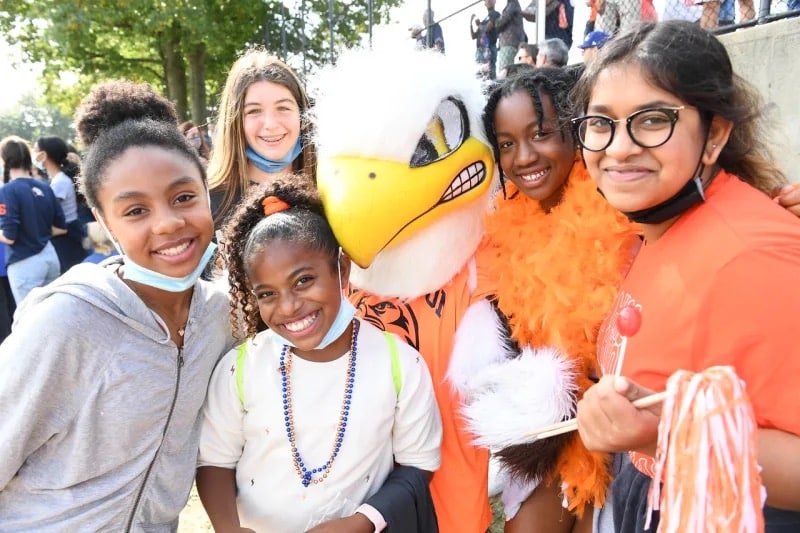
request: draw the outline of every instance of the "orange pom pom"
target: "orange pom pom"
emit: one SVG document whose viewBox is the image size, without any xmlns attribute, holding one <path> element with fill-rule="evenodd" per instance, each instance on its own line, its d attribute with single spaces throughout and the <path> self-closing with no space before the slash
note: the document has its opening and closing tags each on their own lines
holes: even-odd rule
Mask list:
<svg viewBox="0 0 800 533">
<path fill-rule="evenodd" d="M 266 216 L 288 209 L 290 205 L 284 201 L 274 196 L 268 196 L 262 200 L 261 204 L 263 208 L 264 214 Z"/>
<path fill-rule="evenodd" d="M 672 375 L 667 382 L 667 398 L 662 408 L 657 449 L 655 477 L 648 498 L 648 510 L 661 510 L 658 532 L 663 533 L 727 532 L 758 533 L 764 530 L 762 509 L 765 498 L 757 462 L 755 417 L 743 383 L 731 367 L 717 366 L 696 374 L 681 370 Z M 646 528 L 651 520 L 648 512 Z M 658 481 L 663 480 L 663 488 Z"/>
</svg>

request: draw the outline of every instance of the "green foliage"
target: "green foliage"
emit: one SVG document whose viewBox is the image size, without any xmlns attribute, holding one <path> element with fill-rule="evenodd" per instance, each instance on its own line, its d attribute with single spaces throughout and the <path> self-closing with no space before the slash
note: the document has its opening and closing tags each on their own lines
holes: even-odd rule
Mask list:
<svg viewBox="0 0 800 533">
<path fill-rule="evenodd" d="M 29 94 L 24 96 L 14 108 L 0 112 L 0 139 L 10 135 L 16 135 L 31 142 L 43 135 L 56 135 L 70 142 L 74 142 L 75 132 L 72 127 L 72 120 L 54 107 L 39 103 L 34 96 Z"/>
<path fill-rule="evenodd" d="M 95 0 L 4 0 L 0 9 L 0 29 L 9 43 L 20 46 L 26 60 L 44 65 L 42 80 L 43 95 L 49 103 L 70 114 L 91 85 L 105 79 L 124 77 L 153 84 L 174 100 L 180 113 L 187 115 L 189 91 L 186 82 L 203 84 L 212 101 L 203 103 L 202 108 L 212 108 L 230 66 L 237 56 L 250 45 L 264 45 L 302 72 L 304 50 L 307 69 L 312 69 L 328 61 L 330 56 L 330 29 L 327 0 L 289 0 L 295 3 L 287 8 L 277 0 Z M 334 48 L 356 45 L 367 30 L 368 13 L 367 0 L 336 0 L 334 4 Z M 190 52 L 204 46 L 203 64 L 205 79 L 190 79 Z M 401 0 L 375 0 L 373 21 L 376 25 L 387 20 L 391 8 L 400 4 Z M 64 73 L 70 74 L 68 83 L 64 83 Z"/>
</svg>

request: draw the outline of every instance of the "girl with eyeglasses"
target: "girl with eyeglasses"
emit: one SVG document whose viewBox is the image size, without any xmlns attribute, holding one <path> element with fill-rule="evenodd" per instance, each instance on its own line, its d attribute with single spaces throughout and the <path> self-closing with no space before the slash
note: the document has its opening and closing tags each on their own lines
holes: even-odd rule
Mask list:
<svg viewBox="0 0 800 533">
<path fill-rule="evenodd" d="M 503 191 L 497 196 L 495 209 L 486 221 L 487 253 L 483 258 L 497 282 L 496 301 L 501 312 L 507 316 L 512 339 L 521 346 L 556 347 L 578 364 L 578 397 L 593 384 L 592 378 L 601 373 L 596 361 L 597 333 L 618 294 L 618 288 L 639 246 L 639 227 L 603 199 L 577 151 L 578 145 L 570 124 L 573 106 L 569 95 L 582 71 L 573 67 L 562 69 L 544 67 L 505 80 L 490 92 L 484 114 L 484 126 L 500 166 Z M 589 452 L 576 433 L 549 439 L 546 450 L 541 444 L 512 446 L 495 452 L 513 479 L 504 492 L 507 533 L 587 530 L 591 525 L 591 508 L 604 504 L 609 478 L 609 455 Z M 681 114 L 680 104 L 658 103 L 659 110 L 639 113 L 627 125 L 627 117 L 607 117 L 602 114 L 592 122 L 594 130 L 631 128 L 636 138 L 648 144 L 658 144 L 671 132 L 673 114 Z M 779 199 L 788 211 L 796 209 L 797 199 L 791 191 Z M 781 183 L 780 177 L 759 184 L 764 192 L 771 192 L 775 184 Z M 578 119 L 579 132 L 587 120 Z M 570 512 L 562 510 L 563 501 Z"/>
<path fill-rule="evenodd" d="M 800 349 L 791 334 L 800 310 L 800 223 L 757 190 L 769 191 L 784 183 L 784 176 L 774 164 L 761 135 L 760 98 L 733 71 L 726 49 L 713 35 L 686 21 L 642 25 L 610 42 L 576 87 L 575 103 L 585 114 L 573 121 L 589 174 L 608 203 L 638 224 L 645 241 L 622 284 L 613 310 L 598 334 L 598 360 L 606 375 L 585 393 L 578 406 L 579 433 L 586 447 L 597 452 L 628 452 L 629 458 L 612 485 L 616 531 L 643 531 L 647 493 L 651 484 L 660 408 L 637 410 L 630 401 L 665 389 L 667 378 L 679 368 L 698 372 L 715 365 L 732 365 L 746 385 L 758 426 L 758 458 L 766 494 L 764 516 L 767 532 L 797 531 L 800 526 L 800 398 L 796 392 L 796 377 L 800 371 Z M 620 378 L 613 377 L 621 338 L 614 324 L 621 307 L 638 306 L 643 317 L 640 331 L 628 341 Z M 711 531 L 715 517 L 708 516 L 706 525 Z"/>
</svg>

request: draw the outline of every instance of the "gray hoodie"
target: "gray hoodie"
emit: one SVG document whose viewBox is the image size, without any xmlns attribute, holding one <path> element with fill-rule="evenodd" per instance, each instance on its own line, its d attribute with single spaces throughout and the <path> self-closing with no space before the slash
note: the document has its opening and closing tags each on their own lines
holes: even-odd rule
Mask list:
<svg viewBox="0 0 800 533">
<path fill-rule="evenodd" d="M 0 531 L 136 531 L 157 532 L 175 531 L 193 481 L 198 448 L 199 416 L 210 376 L 217 360 L 234 345 L 228 328 L 228 299 L 224 290 L 202 281 L 197 284 L 192 299 L 182 353 L 161 328 L 156 317 L 116 274 L 120 259 L 99 265 L 79 264 L 49 286 L 31 292 L 17 312 L 12 333 L 0 346 Z"/>
</svg>

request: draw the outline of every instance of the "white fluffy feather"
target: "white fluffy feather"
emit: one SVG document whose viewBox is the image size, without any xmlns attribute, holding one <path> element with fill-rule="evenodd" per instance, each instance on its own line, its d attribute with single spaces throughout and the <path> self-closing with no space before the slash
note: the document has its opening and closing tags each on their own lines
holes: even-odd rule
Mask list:
<svg viewBox="0 0 800 533">
<path fill-rule="evenodd" d="M 574 364 L 557 349 L 550 347 L 534 349 L 526 346 L 518 358 L 495 364 L 484 369 L 470 381 L 470 402 L 464 408 L 462 412 L 466 419 L 470 430 L 476 437 L 475 444 L 495 450 L 536 440 L 525 434 L 537 428 L 562 421 L 575 415 L 575 399 L 577 388 Z"/>
<path fill-rule="evenodd" d="M 483 235 L 483 218 L 488 208 L 489 198 L 488 192 L 483 199 L 474 202 L 457 211 L 443 217 L 409 240 L 385 250 L 376 256 L 369 268 L 363 269 L 352 263 L 350 279 L 353 285 L 382 297 L 398 297 L 402 299 L 412 299 L 440 289 L 460 271 L 475 252 Z"/>
<path fill-rule="evenodd" d="M 317 150 L 321 156 L 354 155 L 364 158 L 375 158 L 408 163 L 416 146 L 438 104 L 447 97 L 457 97 L 465 104 L 470 120 L 471 134 L 488 145 L 481 123 L 481 115 L 485 101 L 480 81 L 474 76 L 474 66 L 465 68 L 464 64 L 440 53 L 399 47 L 389 50 L 374 51 L 356 50 L 346 51 L 339 57 L 335 66 L 324 69 L 310 85 L 315 102 L 311 117 L 315 124 Z"/>
<path fill-rule="evenodd" d="M 473 304 L 467 309 L 456 330 L 452 353 L 446 379 L 460 394 L 464 399 L 472 395 L 471 381 L 487 367 L 505 360 L 514 355 L 508 348 L 503 327 L 497 314 L 488 300 L 482 300 Z"/>
</svg>

